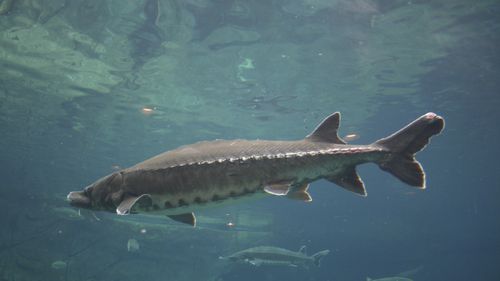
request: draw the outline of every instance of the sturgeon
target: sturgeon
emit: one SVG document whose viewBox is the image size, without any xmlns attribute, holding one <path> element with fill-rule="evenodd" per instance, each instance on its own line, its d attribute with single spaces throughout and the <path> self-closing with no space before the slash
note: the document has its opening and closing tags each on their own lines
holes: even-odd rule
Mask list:
<svg viewBox="0 0 500 281">
<path fill-rule="evenodd" d="M 94 210 L 101 210 L 115 212 L 119 215 L 147 212 L 158 215 L 166 215 L 172 219 L 195 226 L 196 220 L 193 212 L 208 206 L 219 205 L 223 202 L 236 203 L 241 199 L 269 194 L 307 202 L 313 201 L 308 191 L 310 183 L 319 179 L 325 179 L 359 195 L 366 196 L 365 185 L 356 172 L 356 166 L 368 162 L 376 163 L 381 169 L 390 173 L 403 182 L 421 189 L 425 188 L 425 174 L 419 162 L 415 160 L 415 154 L 427 145 L 431 137 L 440 133 L 444 127 L 444 119 L 434 113 L 425 114 L 395 133 L 368 145 L 347 145 L 337 134 L 340 122 L 340 113 L 335 112 L 323 120 L 314 131 L 303 139 L 294 141 L 276 140 L 226 140 L 204 141 L 184 146 L 163 153 L 128 168 L 115 172 L 100 179 L 80 191 L 69 192 L 67 198 L 72 206 Z"/>
<path fill-rule="evenodd" d="M 405 277 L 401 277 L 395 276 L 393 277 L 387 277 L 376 279 L 371 279 L 370 277 L 366 277 L 366 281 L 412 281 L 414 280 Z"/>
<path fill-rule="evenodd" d="M 303 267 L 308 268 L 312 265 L 319 267 L 321 259 L 329 253 L 329 250 L 324 250 L 316 253 L 310 256 L 307 255 L 306 246 L 301 247 L 298 252 L 291 251 L 286 249 L 270 246 L 259 246 L 257 247 L 251 248 L 237 252 L 231 255 L 224 257 L 219 257 L 219 259 L 231 261 L 232 262 L 248 264 L 256 266 L 266 265 L 275 266 L 280 266 Z"/>
</svg>

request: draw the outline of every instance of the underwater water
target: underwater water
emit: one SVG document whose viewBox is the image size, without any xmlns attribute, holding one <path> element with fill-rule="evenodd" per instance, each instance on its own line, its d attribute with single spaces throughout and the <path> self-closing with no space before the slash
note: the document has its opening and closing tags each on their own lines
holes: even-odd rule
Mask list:
<svg viewBox="0 0 500 281">
<path fill-rule="evenodd" d="M 0 281 L 45 280 L 83 281 L 112 280 L 208 280 L 214 281 L 255 280 L 348 281 L 387 278 L 382 280 L 500 280 L 500 171 L 498 161 L 500 90 L 500 1 L 490 0 L 173 0 L 1 0 L 0 7 Z M 83 188 L 99 178 L 170 149 L 203 140 L 244 139 L 299 140 L 309 134 L 324 117 L 336 111 L 343 113 L 339 134 L 353 144 L 368 144 L 385 137 L 427 112 L 435 112 L 446 119 L 446 127 L 417 157 L 427 173 L 427 187 L 424 191 L 406 185 L 371 163 L 357 167 L 368 193 L 366 199 L 322 179 L 308 189 L 314 201 L 307 203 L 276 196 L 196 212 L 198 224 L 195 228 L 160 216 L 139 215 L 119 216 L 111 212 L 80 210 L 67 204 L 66 194 Z M 320 267 L 239 264 L 218 258 L 256 246 L 272 246 L 297 251 L 305 244 L 309 255 L 327 248 L 331 252 L 322 259 Z"/>
</svg>

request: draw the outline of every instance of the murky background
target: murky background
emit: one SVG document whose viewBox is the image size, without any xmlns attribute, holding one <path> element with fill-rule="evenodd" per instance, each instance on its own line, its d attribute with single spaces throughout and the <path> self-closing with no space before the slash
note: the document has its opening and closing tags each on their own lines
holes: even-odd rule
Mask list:
<svg viewBox="0 0 500 281">
<path fill-rule="evenodd" d="M 498 157 L 500 90 L 500 1 L 490 0 L 409 0 L 143 0 L 1 0 L 0 9 L 0 280 L 62 280 L 66 281 L 127 280 L 299 280 L 344 281 L 399 276 L 416 280 L 496 280 L 500 278 L 500 195 Z M 308 204 L 276 197 L 197 213 L 199 226 L 193 229 L 167 219 L 138 216 L 119 217 L 113 214 L 82 212 L 68 206 L 65 197 L 69 191 L 78 190 L 102 176 L 179 145 L 220 138 L 301 139 L 310 132 L 323 117 L 335 111 L 342 111 L 341 136 L 354 134 L 352 143 L 369 143 L 392 132 L 430 110 L 446 117 L 447 127 L 418 158 L 427 172 L 428 188 L 424 192 L 407 186 L 370 164 L 358 169 L 370 195 L 364 199 L 324 181 L 311 185 L 312 203 Z M 320 268 L 262 267 L 230 264 L 217 257 L 259 245 L 272 245 L 296 251 L 305 244 L 311 253 L 330 248 Z"/>
</svg>

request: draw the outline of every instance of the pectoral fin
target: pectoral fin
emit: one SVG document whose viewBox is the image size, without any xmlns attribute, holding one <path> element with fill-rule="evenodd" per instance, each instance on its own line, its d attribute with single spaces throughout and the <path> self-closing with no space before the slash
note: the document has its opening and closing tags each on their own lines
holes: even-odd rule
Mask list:
<svg viewBox="0 0 500 281">
<path fill-rule="evenodd" d="M 151 203 L 151 198 L 149 194 L 143 194 L 139 196 L 125 196 L 124 198 L 116 209 L 116 213 L 119 215 L 128 215 L 131 211 L 134 205 L 138 203 L 140 201 L 144 201 L 144 205 L 145 204 Z"/>
<path fill-rule="evenodd" d="M 365 187 L 363 182 L 357 173 L 354 167 L 346 169 L 342 174 L 332 177 L 326 178 L 330 181 L 348 190 L 356 193 L 360 195 L 365 196 L 367 195 Z"/>
<path fill-rule="evenodd" d="M 183 223 L 191 225 L 194 227 L 196 226 L 196 218 L 194 214 L 195 213 L 184 213 L 186 214 L 173 215 L 169 215 L 168 217 L 173 220 Z"/>
</svg>

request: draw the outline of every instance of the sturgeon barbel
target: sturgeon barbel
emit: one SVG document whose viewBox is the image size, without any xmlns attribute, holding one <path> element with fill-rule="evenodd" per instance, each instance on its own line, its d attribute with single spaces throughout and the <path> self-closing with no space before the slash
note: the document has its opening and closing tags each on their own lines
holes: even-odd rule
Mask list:
<svg viewBox="0 0 500 281">
<path fill-rule="evenodd" d="M 71 205 L 82 208 L 115 212 L 120 215 L 124 215 L 137 212 L 149 212 L 153 214 L 166 215 L 177 221 L 194 225 L 196 221 L 193 212 L 203 207 L 218 205 L 222 202 L 235 203 L 246 197 L 268 194 L 308 202 L 313 201 L 308 191 L 310 183 L 319 179 L 325 179 L 359 195 L 366 196 L 365 185 L 356 172 L 356 166 L 368 162 L 376 163 L 381 169 L 390 173 L 406 184 L 420 188 L 425 188 L 425 174 L 419 162 L 415 160 L 415 154 L 427 145 L 431 137 L 440 133 L 444 127 L 444 119 L 434 113 L 425 114 L 394 134 L 368 145 L 347 145 L 337 134 L 340 122 L 340 113 L 336 112 L 327 117 L 316 127 L 314 131 L 303 139 L 294 141 L 272 140 L 224 140 L 206 141 L 184 146 L 163 153 L 128 168 L 113 173 L 98 180 L 81 191 L 70 192 L 67 197 Z"/>
</svg>

